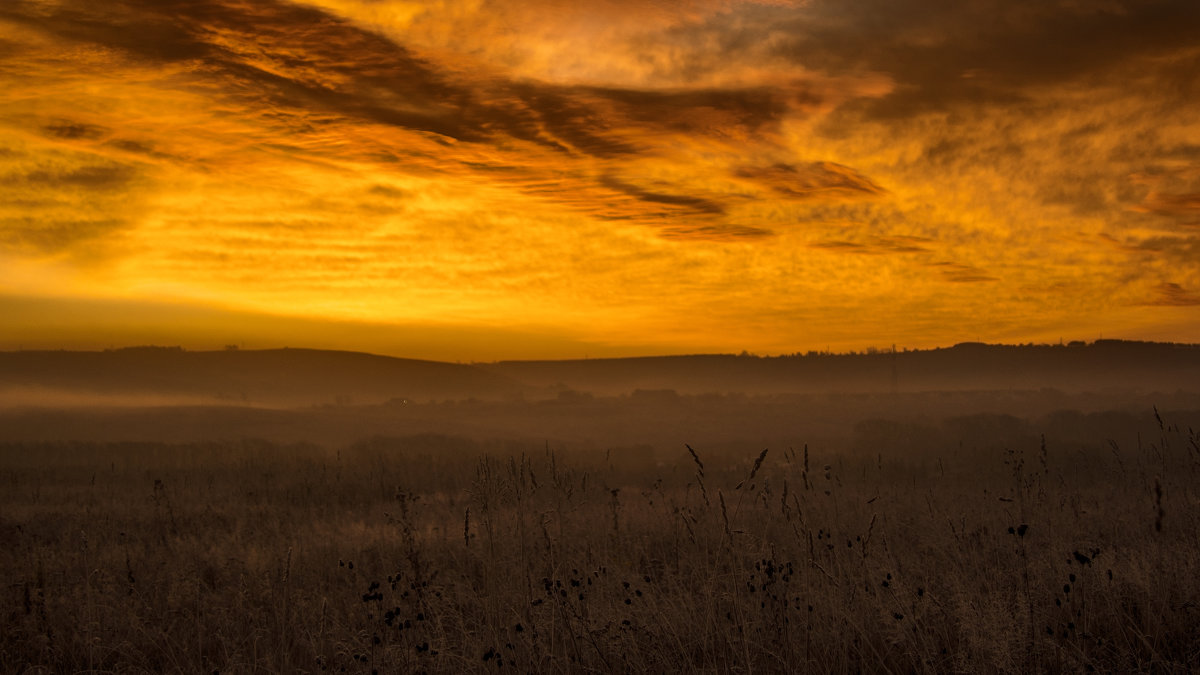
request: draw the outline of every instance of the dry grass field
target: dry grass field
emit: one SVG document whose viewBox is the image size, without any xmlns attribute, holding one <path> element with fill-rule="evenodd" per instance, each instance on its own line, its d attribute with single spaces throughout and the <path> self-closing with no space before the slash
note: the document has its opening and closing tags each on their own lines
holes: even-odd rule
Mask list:
<svg viewBox="0 0 1200 675">
<path fill-rule="evenodd" d="M 676 458 L 652 463 L 631 453 L 585 453 L 431 437 L 369 441 L 338 450 L 251 442 L 191 445 L 10 444 L 0 447 L 0 573 L 4 585 L 0 635 L 0 670 L 7 672 L 361 673 L 554 672 L 1188 672 L 1200 669 L 1200 449 L 1196 433 L 1165 424 L 1139 447 L 1068 449 L 1033 445 L 954 456 L 839 455 L 803 447 L 720 455 L 679 445 Z"/>
</svg>

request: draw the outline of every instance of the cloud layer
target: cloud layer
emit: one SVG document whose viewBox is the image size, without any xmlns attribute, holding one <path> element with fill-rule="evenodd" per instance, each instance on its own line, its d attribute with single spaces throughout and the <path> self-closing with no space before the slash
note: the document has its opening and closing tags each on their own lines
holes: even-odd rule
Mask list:
<svg viewBox="0 0 1200 675">
<path fill-rule="evenodd" d="M 904 0 L 761 2 L 726 0 L 539 2 L 313 0 L 309 2 L 12 0 L 0 7 L 0 263 L 10 268 L 0 291 L 12 295 L 200 303 L 251 312 L 412 325 L 542 326 L 570 340 L 644 348 L 782 351 L 893 342 L 922 346 L 970 339 L 1027 340 L 1106 335 L 1194 340 L 1200 277 L 1200 122 L 1190 110 L 1200 97 L 1200 7 L 1178 0 L 1097 3 Z"/>
</svg>

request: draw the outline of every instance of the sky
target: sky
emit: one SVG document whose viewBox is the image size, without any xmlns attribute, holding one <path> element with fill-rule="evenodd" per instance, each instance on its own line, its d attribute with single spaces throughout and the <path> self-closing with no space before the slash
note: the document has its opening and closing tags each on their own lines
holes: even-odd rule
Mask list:
<svg viewBox="0 0 1200 675">
<path fill-rule="evenodd" d="M 1200 4 L 1192 0 L 523 0 L 4 0 L 0 5 L 0 348 L 94 349 L 135 344 L 341 348 L 447 361 L 721 352 L 786 353 L 896 346 L 923 348 L 974 340 L 1016 343 L 1116 337 L 1200 343 Z"/>
</svg>

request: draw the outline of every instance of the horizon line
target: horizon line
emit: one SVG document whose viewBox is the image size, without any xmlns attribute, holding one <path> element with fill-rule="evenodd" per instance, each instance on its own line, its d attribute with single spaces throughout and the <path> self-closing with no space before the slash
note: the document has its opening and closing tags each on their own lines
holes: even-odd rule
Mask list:
<svg viewBox="0 0 1200 675">
<path fill-rule="evenodd" d="M 413 361 L 464 364 L 485 364 L 525 362 L 613 361 L 647 359 L 703 357 L 724 357 L 765 359 L 784 358 L 872 356 L 943 351 L 952 349 L 980 347 L 993 348 L 1075 348 L 1114 345 L 1164 346 L 1191 348 L 1200 348 L 1200 343 L 1118 338 L 1098 338 L 1093 341 L 1060 339 L 1058 343 L 1044 342 L 1007 343 L 1000 342 L 964 341 L 945 346 L 914 348 L 891 346 L 882 348 L 870 347 L 860 350 L 834 351 L 829 349 L 763 354 L 743 349 L 739 352 L 698 352 L 589 357 L 535 358 L 453 361 L 402 356 L 362 350 L 284 345 L 272 347 L 246 347 L 233 343 L 219 348 L 203 349 L 190 348 L 180 345 L 136 344 L 117 347 L 111 346 L 97 349 L 39 348 L 28 349 L 18 345 L 17 349 L 0 350 L 0 353 L 89 353 L 98 354 L 128 351 L 174 351 L 186 353 L 253 352 L 284 351 L 288 350 L 353 354 Z"/>
</svg>

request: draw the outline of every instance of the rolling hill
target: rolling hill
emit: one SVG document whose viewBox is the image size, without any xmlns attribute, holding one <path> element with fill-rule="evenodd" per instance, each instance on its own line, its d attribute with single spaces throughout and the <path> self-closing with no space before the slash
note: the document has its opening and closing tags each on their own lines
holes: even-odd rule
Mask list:
<svg viewBox="0 0 1200 675">
<path fill-rule="evenodd" d="M 139 400 L 131 397 L 160 397 L 166 403 L 220 403 L 265 406 L 343 405 L 377 403 L 393 399 L 429 400 L 502 397 L 518 390 L 518 385 L 502 374 L 485 371 L 474 366 L 388 357 L 352 352 L 303 349 L 192 351 L 160 347 L 139 347 L 97 352 L 29 351 L 0 353 L 0 389 L 33 392 L 35 397 L 53 399 L 53 394 L 114 399 Z"/>
</svg>

